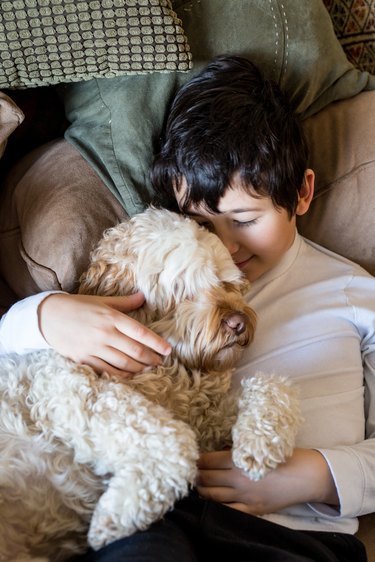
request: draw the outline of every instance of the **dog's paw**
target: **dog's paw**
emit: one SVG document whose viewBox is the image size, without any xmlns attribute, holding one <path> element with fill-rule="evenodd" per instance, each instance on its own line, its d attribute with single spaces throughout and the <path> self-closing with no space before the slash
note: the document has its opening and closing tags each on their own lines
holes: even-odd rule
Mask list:
<svg viewBox="0 0 375 562">
<path fill-rule="evenodd" d="M 297 390 L 285 378 L 258 373 L 255 377 L 242 380 L 243 391 L 239 403 L 238 418 L 232 430 L 233 446 L 232 456 L 234 464 L 246 473 L 251 480 L 258 480 L 264 477 L 266 473 L 275 468 L 286 460 L 293 452 L 295 444 L 295 439 L 302 420 Z"/>
<path fill-rule="evenodd" d="M 237 444 L 233 446 L 232 455 L 233 462 L 237 468 L 241 469 L 252 481 L 257 481 L 263 478 L 268 472 L 277 467 L 277 465 L 285 461 L 287 457 L 292 453 L 292 448 L 289 454 L 282 454 L 277 457 L 271 454 L 269 445 L 266 441 L 257 439 L 250 439 L 243 448 Z M 254 454 L 250 453 L 249 449 L 253 450 Z"/>
<path fill-rule="evenodd" d="M 128 530 L 119 526 L 119 521 L 115 521 L 112 515 L 103 511 L 97 509 L 92 519 L 88 534 L 88 543 L 93 550 L 97 550 L 116 540 L 130 535 L 133 532 L 128 532 Z"/>
</svg>

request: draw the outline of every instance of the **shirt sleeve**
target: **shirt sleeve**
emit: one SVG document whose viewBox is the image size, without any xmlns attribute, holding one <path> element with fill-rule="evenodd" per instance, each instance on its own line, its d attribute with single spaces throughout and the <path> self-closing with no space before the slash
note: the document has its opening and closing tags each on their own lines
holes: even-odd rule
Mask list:
<svg viewBox="0 0 375 562">
<path fill-rule="evenodd" d="M 366 440 L 351 446 L 339 446 L 333 449 L 324 449 L 320 450 L 326 459 L 332 473 L 340 500 L 340 516 L 347 516 L 351 517 L 366 514 L 374 511 L 375 501 L 375 433 L 374 429 L 375 411 L 375 354 L 371 353 L 371 363 L 368 356 L 364 361 L 365 379 L 365 394 L 367 407 L 366 430 Z"/>
<path fill-rule="evenodd" d="M 59 291 L 41 292 L 40 293 L 22 300 L 13 305 L 5 315 L 1 318 L 0 325 L 0 355 L 7 353 L 13 353 L 24 354 L 39 349 L 48 349 L 51 347 L 44 338 L 39 328 L 38 315 L 38 308 L 41 302 L 49 295 Z"/>
<path fill-rule="evenodd" d="M 335 482 L 340 501 L 340 516 L 357 516 L 374 511 L 375 501 L 375 367 L 375 296 L 367 290 L 365 278 L 361 287 L 361 280 L 354 280 L 353 286 L 348 289 L 348 303 L 352 305 L 359 335 L 361 342 L 361 351 L 364 379 L 364 395 L 365 417 L 364 440 L 351 446 L 345 445 L 338 446 L 333 449 L 320 449 L 329 466 Z"/>
</svg>

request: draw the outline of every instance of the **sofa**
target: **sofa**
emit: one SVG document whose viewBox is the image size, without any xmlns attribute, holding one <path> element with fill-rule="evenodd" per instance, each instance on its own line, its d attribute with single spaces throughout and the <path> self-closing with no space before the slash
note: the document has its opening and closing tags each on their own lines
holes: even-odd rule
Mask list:
<svg viewBox="0 0 375 562">
<path fill-rule="evenodd" d="M 15 0 L 1 3 L 0 14 L 0 58 L 5 64 L 0 77 L 0 312 L 5 312 L 15 301 L 45 289 L 75 291 L 80 274 L 85 270 L 91 250 L 106 228 L 138 212 L 152 201 L 148 170 L 158 143 L 170 100 L 178 87 L 217 53 L 234 52 L 252 58 L 270 78 L 275 79 L 290 96 L 303 122 L 310 150 L 310 166 L 316 172 L 316 193 L 309 213 L 299 219 L 298 228 L 303 235 L 359 263 L 375 275 L 374 215 L 375 203 L 375 2 L 328 0 L 158 0 L 96 1 L 61 0 L 65 10 L 54 13 L 54 2 L 36 2 L 44 9 L 39 13 L 14 12 Z M 361 516 L 358 536 L 366 543 L 369 561 L 375 562 L 375 515 Z M 29 26 L 28 61 L 21 40 L 25 33 L 25 20 Z M 36 35 L 31 46 L 34 19 L 45 35 Z"/>
</svg>

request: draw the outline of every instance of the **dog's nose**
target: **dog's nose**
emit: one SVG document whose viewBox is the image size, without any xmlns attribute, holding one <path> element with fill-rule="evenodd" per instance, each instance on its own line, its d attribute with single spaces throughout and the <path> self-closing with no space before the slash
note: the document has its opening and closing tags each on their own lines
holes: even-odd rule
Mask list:
<svg viewBox="0 0 375 562">
<path fill-rule="evenodd" d="M 240 335 L 245 331 L 246 327 L 246 315 L 241 312 L 232 312 L 225 316 L 222 321 L 225 329 L 232 333 L 236 335 Z"/>
</svg>

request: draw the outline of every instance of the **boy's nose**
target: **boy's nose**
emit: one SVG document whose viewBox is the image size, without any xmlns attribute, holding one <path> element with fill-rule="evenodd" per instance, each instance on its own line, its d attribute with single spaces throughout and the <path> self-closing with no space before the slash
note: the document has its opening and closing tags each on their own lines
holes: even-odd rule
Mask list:
<svg viewBox="0 0 375 562">
<path fill-rule="evenodd" d="M 215 232 L 232 256 L 238 251 L 240 246 L 232 232 L 227 228 L 223 225 L 219 225 L 215 227 Z"/>
<path fill-rule="evenodd" d="M 222 239 L 223 242 L 226 247 L 232 256 L 239 251 L 239 244 L 233 240 L 231 239 Z"/>
</svg>

